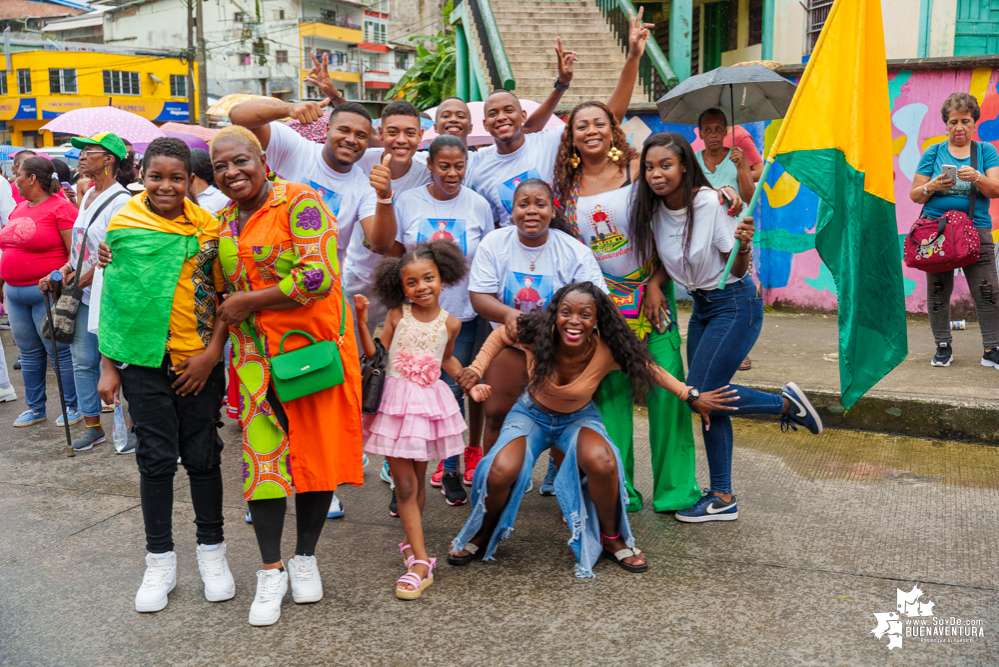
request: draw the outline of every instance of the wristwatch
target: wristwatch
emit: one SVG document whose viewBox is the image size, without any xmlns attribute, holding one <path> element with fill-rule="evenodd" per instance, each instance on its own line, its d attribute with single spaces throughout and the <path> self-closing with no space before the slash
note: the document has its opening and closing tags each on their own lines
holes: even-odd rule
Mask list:
<svg viewBox="0 0 999 667">
<path fill-rule="evenodd" d="M 924 196 L 930 196 L 931 193 L 928 190 L 926 185 L 924 183 L 924 186 L 922 186 L 922 191 Z"/>
<path fill-rule="evenodd" d="M 700 396 L 699 390 L 695 388 L 690 388 L 688 396 L 686 400 L 687 403 L 692 405 Z"/>
<path fill-rule="evenodd" d="M 560 82 L 557 76 L 554 83 L 554 88 L 559 91 L 563 92 L 569 89 L 569 84 L 563 85 Z"/>
</svg>

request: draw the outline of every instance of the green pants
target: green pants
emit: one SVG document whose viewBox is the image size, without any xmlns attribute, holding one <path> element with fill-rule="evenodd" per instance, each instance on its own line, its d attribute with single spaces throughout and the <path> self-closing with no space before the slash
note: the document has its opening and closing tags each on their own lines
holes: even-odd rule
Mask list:
<svg viewBox="0 0 999 667">
<path fill-rule="evenodd" d="M 653 509 L 657 512 L 685 509 L 692 506 L 702 496 L 695 478 L 695 450 L 690 409 L 684 401 L 656 386 L 650 389 L 647 401 L 650 426 L 650 442 L 653 476 Z M 628 512 L 642 510 L 643 497 L 634 486 L 634 461 L 633 428 L 634 400 L 630 378 L 620 370 L 609 373 L 602 381 L 592 399 L 602 417 L 605 427 L 620 455 L 625 467 L 626 487 L 629 499 Z M 657 364 L 681 381 L 685 379 L 680 336 L 675 328 L 664 335 L 654 331 L 648 338 L 648 348 Z"/>
</svg>

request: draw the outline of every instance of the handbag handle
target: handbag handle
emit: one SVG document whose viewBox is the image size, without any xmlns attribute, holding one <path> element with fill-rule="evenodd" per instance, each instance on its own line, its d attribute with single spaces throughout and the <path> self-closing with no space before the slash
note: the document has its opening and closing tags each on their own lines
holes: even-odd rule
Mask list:
<svg viewBox="0 0 999 667">
<path fill-rule="evenodd" d="M 314 344 L 317 342 L 313 336 L 304 331 L 300 330 L 289 330 L 284 334 L 280 340 L 279 345 L 279 355 L 283 355 L 283 345 L 285 340 L 289 335 L 296 334 L 300 334 L 306 337 Z"/>
</svg>

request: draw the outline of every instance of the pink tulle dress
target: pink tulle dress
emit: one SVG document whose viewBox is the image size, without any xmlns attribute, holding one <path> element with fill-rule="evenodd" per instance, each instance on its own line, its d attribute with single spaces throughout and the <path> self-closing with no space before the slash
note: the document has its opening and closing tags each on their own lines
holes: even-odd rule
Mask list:
<svg viewBox="0 0 999 667">
<path fill-rule="evenodd" d="M 412 316 L 412 305 L 404 304 L 402 317 L 396 328 L 388 352 L 387 375 L 379 413 L 372 415 L 363 415 L 362 422 L 365 453 L 424 461 L 447 458 L 464 451 L 463 433 L 466 425 L 452 391 L 441 378 L 441 363 L 448 339 L 446 323 L 449 314 L 443 310 L 432 322 L 423 323 Z"/>
</svg>

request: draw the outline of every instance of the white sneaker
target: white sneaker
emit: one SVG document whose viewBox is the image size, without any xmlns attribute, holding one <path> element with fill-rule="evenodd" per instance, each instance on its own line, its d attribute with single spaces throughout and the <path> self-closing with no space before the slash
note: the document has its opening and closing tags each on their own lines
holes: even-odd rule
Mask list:
<svg viewBox="0 0 999 667">
<path fill-rule="evenodd" d="M 294 602 L 300 604 L 316 602 L 323 598 L 323 589 L 315 556 L 305 556 L 297 555 L 288 562 L 287 567 Z"/>
<path fill-rule="evenodd" d="M 225 601 L 233 598 L 235 594 L 235 582 L 227 564 L 226 553 L 226 546 L 223 542 L 217 549 L 209 550 L 203 545 L 197 546 L 197 557 L 199 569 L 204 585 L 204 592 L 207 600 L 213 602 Z"/>
<path fill-rule="evenodd" d="M 176 587 L 176 554 L 172 551 L 156 558 L 151 554 L 147 554 L 146 559 L 147 567 L 144 574 L 142 583 L 135 596 L 135 607 L 137 612 L 154 612 L 162 610 L 167 605 L 169 593 Z"/>
<path fill-rule="evenodd" d="M 288 585 L 288 572 L 276 569 L 258 571 L 256 594 L 249 613 L 249 624 L 256 626 L 265 626 L 274 624 L 279 620 L 281 612 L 281 602 L 287 591 Z"/>
<path fill-rule="evenodd" d="M 15 389 L 12 386 L 5 389 L 0 389 L 0 402 L 16 401 L 17 397 Z"/>
</svg>

